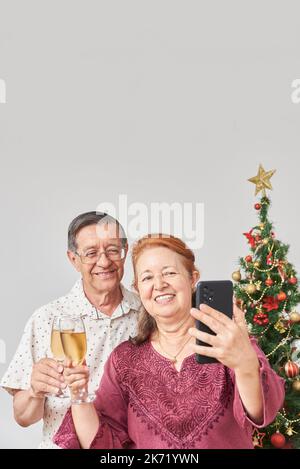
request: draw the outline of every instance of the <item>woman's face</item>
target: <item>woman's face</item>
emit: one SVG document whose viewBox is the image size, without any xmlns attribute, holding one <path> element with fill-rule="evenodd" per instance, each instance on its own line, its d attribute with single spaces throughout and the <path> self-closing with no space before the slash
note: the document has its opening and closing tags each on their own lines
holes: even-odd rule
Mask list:
<svg viewBox="0 0 300 469">
<path fill-rule="evenodd" d="M 136 267 L 137 285 L 141 300 L 147 312 L 156 319 L 182 318 L 190 309 L 192 289 L 196 282 L 199 275 L 197 271 L 191 276 L 184 266 L 182 256 L 167 248 L 163 247 L 153 247 L 144 250 L 137 262 Z"/>
</svg>

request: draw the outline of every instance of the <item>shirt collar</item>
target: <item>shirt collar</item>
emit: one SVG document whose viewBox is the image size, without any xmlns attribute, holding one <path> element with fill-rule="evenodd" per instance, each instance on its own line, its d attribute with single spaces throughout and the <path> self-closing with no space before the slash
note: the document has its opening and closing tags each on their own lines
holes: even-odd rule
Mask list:
<svg viewBox="0 0 300 469">
<path fill-rule="evenodd" d="M 72 314 L 84 316 L 89 316 L 94 319 L 108 319 L 106 318 L 114 319 L 123 316 L 127 314 L 132 310 L 138 312 L 140 308 L 141 304 L 139 297 L 134 293 L 125 288 L 121 283 L 120 286 L 122 293 L 123 297 L 121 302 L 110 317 L 100 311 L 93 305 L 89 301 L 84 292 L 82 278 L 79 278 L 76 282 L 69 294 L 73 301 L 70 303 L 73 303 L 76 298 L 77 307 Z"/>
</svg>

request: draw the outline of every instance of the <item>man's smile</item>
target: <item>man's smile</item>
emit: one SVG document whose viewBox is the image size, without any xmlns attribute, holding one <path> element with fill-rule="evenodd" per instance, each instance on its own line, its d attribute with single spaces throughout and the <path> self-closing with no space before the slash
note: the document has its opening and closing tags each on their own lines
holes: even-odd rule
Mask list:
<svg viewBox="0 0 300 469">
<path fill-rule="evenodd" d="M 92 274 L 95 275 L 99 277 L 100 278 L 105 279 L 113 277 L 115 273 L 118 270 L 115 268 L 110 269 L 105 271 L 95 272 Z"/>
</svg>

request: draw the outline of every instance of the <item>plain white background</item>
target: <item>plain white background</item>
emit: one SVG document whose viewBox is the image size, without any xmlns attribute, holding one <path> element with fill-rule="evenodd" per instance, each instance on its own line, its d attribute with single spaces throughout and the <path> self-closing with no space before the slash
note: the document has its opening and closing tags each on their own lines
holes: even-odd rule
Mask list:
<svg viewBox="0 0 300 469">
<path fill-rule="evenodd" d="M 228 278 L 236 268 L 238 256 L 249 253 L 242 234 L 256 223 L 254 187 L 246 180 L 256 174 L 260 161 L 266 170 L 277 169 L 273 182 L 271 218 L 274 222 L 277 236 L 291 245 L 289 260 L 300 270 L 298 202 L 299 196 L 300 106 L 291 102 L 291 82 L 300 76 L 300 6 L 298 1 L 182 1 L 172 0 L 80 1 L 0 0 L 0 78 L 6 80 L 7 102 L 0 105 L 1 277 L 1 306 L 0 337 L 6 344 L 7 364 L 0 364 L 1 376 L 16 348 L 27 320 L 36 308 L 67 292 L 78 277 L 66 260 L 66 231 L 71 218 L 84 211 L 95 210 L 102 201 L 117 203 L 119 194 L 127 194 L 129 202 L 202 202 L 205 206 L 205 241 L 203 247 L 196 251 L 198 265 L 205 279 Z M 0 390 L 0 448 L 37 447 L 40 436 L 40 424 L 27 429 L 20 428 L 13 422 L 11 398 Z M 128 286 L 132 278 L 128 259 L 125 282 Z"/>
</svg>

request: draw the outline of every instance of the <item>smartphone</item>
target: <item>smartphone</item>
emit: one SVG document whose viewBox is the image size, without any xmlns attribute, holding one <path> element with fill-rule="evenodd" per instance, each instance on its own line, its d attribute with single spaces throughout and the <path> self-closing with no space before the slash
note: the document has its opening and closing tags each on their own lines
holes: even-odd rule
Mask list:
<svg viewBox="0 0 300 469">
<path fill-rule="evenodd" d="M 232 318 L 233 312 L 233 286 L 232 282 L 228 280 L 222 281 L 202 281 L 198 283 L 196 291 L 195 306 L 198 309 L 200 304 L 204 303 L 216 310 L 225 314 L 230 318 Z M 196 361 L 201 364 L 212 363 L 218 363 L 217 359 L 198 354 L 196 354 Z M 201 331 L 214 335 L 216 335 L 211 329 L 199 320 L 196 320 L 196 328 Z M 210 345 L 197 339 L 196 340 L 196 344 L 210 347 Z"/>
</svg>

